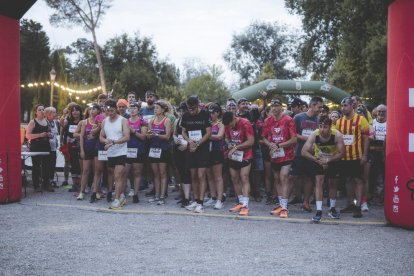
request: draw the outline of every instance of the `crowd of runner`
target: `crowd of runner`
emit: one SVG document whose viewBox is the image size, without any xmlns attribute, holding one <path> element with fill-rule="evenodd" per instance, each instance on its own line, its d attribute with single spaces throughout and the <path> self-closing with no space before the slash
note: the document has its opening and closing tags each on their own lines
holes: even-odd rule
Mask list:
<svg viewBox="0 0 414 276">
<path fill-rule="evenodd" d="M 386 105 L 379 105 L 370 112 L 357 96 L 342 99 L 340 110 L 330 111 L 321 97 L 314 97 L 307 103 L 298 98 L 285 105 L 280 98 L 267 99 L 267 92 L 259 93 L 263 104 L 259 106 L 252 104 L 246 99 L 228 99 L 224 106 L 219 103 L 202 103 L 197 96 L 191 96 L 177 107 L 159 98 L 153 91 L 146 91 L 144 107 L 133 92 L 129 92 L 126 99 L 109 99 L 103 93 L 84 110 L 77 103 L 70 103 L 58 119 L 56 115 L 56 109 L 39 104 L 34 107 L 34 119 L 28 124 L 26 136 L 32 152 L 50 152 L 50 155 L 32 156 L 33 170 L 32 176 L 34 188 L 38 191 L 53 191 L 57 151 L 60 150 L 65 157 L 65 180 L 63 184 L 68 184 L 69 170 L 73 185 L 70 191 L 76 193 L 78 200 L 84 200 L 87 189 L 91 191 L 90 203 L 106 197 L 111 209 L 122 209 L 130 195 L 133 203 L 141 202 L 137 192 L 148 187 L 149 203 L 163 205 L 168 195 L 168 182 L 175 178 L 176 189 L 180 191 L 179 204 L 191 212 L 202 213 L 208 205 L 215 209 L 222 209 L 229 193 L 237 196 L 237 203 L 228 210 L 245 216 L 249 214 L 249 200 L 262 201 L 262 188 L 265 192 L 265 205 L 276 205 L 270 214 L 286 219 L 289 215 L 289 205 L 301 203 L 303 212 L 312 212 L 311 197 L 316 203 L 316 214 L 311 219 L 316 222 L 321 221 L 323 197 L 327 197 L 328 215 L 337 220 L 341 213 L 351 212 L 356 219 L 362 217 L 362 211 L 368 211 L 368 196 L 381 201 L 383 189 L 386 129 Z M 346 192 L 348 205 L 340 211 L 336 211 L 336 200 L 340 186 Z"/>
</svg>

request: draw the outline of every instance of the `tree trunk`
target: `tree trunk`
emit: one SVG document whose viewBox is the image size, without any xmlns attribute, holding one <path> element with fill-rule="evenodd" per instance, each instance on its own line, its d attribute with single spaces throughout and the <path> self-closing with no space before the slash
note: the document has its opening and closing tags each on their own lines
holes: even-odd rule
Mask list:
<svg viewBox="0 0 414 276">
<path fill-rule="evenodd" d="M 102 90 L 104 94 L 107 94 L 106 87 L 105 77 L 104 72 L 103 65 L 102 63 L 100 50 L 98 45 L 96 37 L 95 30 L 91 30 L 93 38 L 94 47 L 97 61 L 99 70 L 99 74 L 101 83 Z"/>
</svg>

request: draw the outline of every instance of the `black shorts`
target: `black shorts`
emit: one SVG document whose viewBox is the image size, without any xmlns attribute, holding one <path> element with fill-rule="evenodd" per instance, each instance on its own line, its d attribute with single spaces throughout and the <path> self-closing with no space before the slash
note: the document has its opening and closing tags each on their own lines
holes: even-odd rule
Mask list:
<svg viewBox="0 0 414 276">
<path fill-rule="evenodd" d="M 201 147 L 194 152 L 189 152 L 188 150 L 187 157 L 187 167 L 191 169 L 196 168 L 205 168 L 209 167 L 210 163 L 210 153 L 208 148 L 204 147 Z"/>
<path fill-rule="evenodd" d="M 236 170 L 240 170 L 240 169 L 249 165 L 253 162 L 252 161 L 251 159 L 247 160 L 244 160 L 241 162 L 236 161 L 232 160 L 229 159 L 228 162 L 229 168 L 235 169 Z"/>
<path fill-rule="evenodd" d="M 280 171 L 282 167 L 292 164 L 292 161 L 283 161 L 285 162 L 281 162 L 275 163 L 277 162 L 271 162 L 271 164 L 272 170 L 276 171 Z"/>
<path fill-rule="evenodd" d="M 150 163 L 170 163 L 171 161 L 171 149 L 161 150 L 161 154 L 160 158 L 158 158 L 148 157 L 149 164 Z"/>
<path fill-rule="evenodd" d="M 312 170 L 308 168 L 310 167 L 308 166 L 312 166 L 313 161 L 311 161 L 301 156 L 295 156 L 294 160 L 293 161 L 291 169 L 289 174 L 293 176 L 300 176 L 305 175 L 312 176 L 313 174 Z"/>
<path fill-rule="evenodd" d="M 140 154 L 135 158 L 127 158 L 126 163 L 130 164 L 137 163 L 141 163 L 141 164 L 145 163 L 147 155 L 146 153 L 142 153 L 144 154 Z"/>
<path fill-rule="evenodd" d="M 116 165 L 120 165 L 125 166 L 126 162 L 126 155 L 121 155 L 123 156 L 109 157 L 108 158 L 107 166 L 112 168 L 116 166 Z"/>
<path fill-rule="evenodd" d="M 339 176 L 344 178 L 349 177 L 363 178 L 363 165 L 361 164 L 361 160 L 341 160 L 338 165 L 339 167 Z"/>
<path fill-rule="evenodd" d="M 308 160 L 306 167 L 306 175 L 313 176 L 311 177 L 318 175 L 325 175 L 329 178 L 332 178 L 339 177 L 339 175 L 341 163 L 338 161 L 328 163 L 328 166 L 326 170 L 320 165 L 314 161 Z"/>
<path fill-rule="evenodd" d="M 85 151 L 85 158 L 84 156 L 83 160 L 92 160 L 96 157 L 98 156 L 98 152 L 96 151 Z"/>
<path fill-rule="evenodd" d="M 210 166 L 213 166 L 219 164 L 223 164 L 224 160 L 224 153 L 223 151 L 219 151 L 215 150 L 210 152 Z"/>
</svg>

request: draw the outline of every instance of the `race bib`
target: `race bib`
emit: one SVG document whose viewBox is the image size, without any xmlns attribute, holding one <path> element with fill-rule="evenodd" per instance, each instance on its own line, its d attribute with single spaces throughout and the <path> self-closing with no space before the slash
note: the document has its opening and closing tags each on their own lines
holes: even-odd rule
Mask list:
<svg viewBox="0 0 414 276">
<path fill-rule="evenodd" d="M 150 148 L 149 155 L 149 157 L 154 158 L 159 158 L 161 157 L 162 149 L 160 148 Z"/>
<path fill-rule="evenodd" d="M 304 136 L 309 137 L 313 132 L 313 130 L 311 129 L 303 129 L 302 132 L 302 136 Z"/>
<path fill-rule="evenodd" d="M 272 154 L 272 158 L 278 158 L 285 157 L 285 153 L 283 148 L 277 148 L 275 152 Z"/>
<path fill-rule="evenodd" d="M 345 145 L 350 146 L 348 145 L 353 145 L 354 143 L 354 135 L 343 135 L 344 143 Z"/>
<path fill-rule="evenodd" d="M 128 148 L 127 151 L 127 158 L 137 158 L 138 150 L 137 148 Z"/>
<path fill-rule="evenodd" d="M 77 125 L 70 125 L 68 130 L 70 134 L 71 133 L 75 133 L 76 129 L 77 129 Z"/>
<path fill-rule="evenodd" d="M 98 160 L 101 161 L 107 161 L 108 159 L 107 155 L 107 151 L 98 151 Z"/>
<path fill-rule="evenodd" d="M 202 138 L 202 134 L 201 130 L 194 130 L 196 131 L 191 131 L 187 132 L 189 133 L 189 138 L 194 141 L 196 142 L 201 140 Z"/>
<path fill-rule="evenodd" d="M 244 153 L 243 151 L 237 151 L 237 150 L 231 155 L 230 159 L 234 161 L 241 162 L 243 161 L 243 157 Z"/>
</svg>

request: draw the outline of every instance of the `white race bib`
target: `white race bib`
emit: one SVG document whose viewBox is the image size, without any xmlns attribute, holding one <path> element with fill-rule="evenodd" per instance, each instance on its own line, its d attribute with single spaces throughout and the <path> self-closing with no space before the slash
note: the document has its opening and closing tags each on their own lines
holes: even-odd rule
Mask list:
<svg viewBox="0 0 414 276">
<path fill-rule="evenodd" d="M 155 158 L 159 158 L 161 157 L 162 149 L 160 148 L 150 148 L 149 155 L 149 157 Z"/>
<path fill-rule="evenodd" d="M 277 148 L 275 152 L 272 154 L 272 158 L 278 158 L 285 157 L 285 153 L 283 148 Z"/>
<path fill-rule="evenodd" d="M 70 125 L 68 130 L 70 134 L 71 133 L 75 133 L 76 129 L 77 129 L 77 125 Z"/>
<path fill-rule="evenodd" d="M 189 133 L 189 138 L 194 141 L 197 142 L 201 140 L 202 138 L 202 134 L 201 130 L 194 130 L 196 131 L 191 131 L 187 132 Z"/>
<path fill-rule="evenodd" d="M 234 161 L 241 162 L 243 161 L 243 157 L 244 153 L 243 151 L 237 151 L 237 150 L 231 155 L 230 159 Z"/>
<path fill-rule="evenodd" d="M 308 137 L 312 134 L 314 130 L 310 129 L 303 129 L 302 132 L 302 136 L 304 136 Z"/>
<path fill-rule="evenodd" d="M 355 144 L 354 143 L 354 135 L 343 135 L 344 144 L 348 146 L 351 145 Z"/>
<path fill-rule="evenodd" d="M 101 161 L 107 161 L 108 159 L 107 155 L 107 151 L 100 150 L 102 151 L 98 151 L 98 160 Z"/>
<path fill-rule="evenodd" d="M 128 148 L 127 151 L 127 158 L 137 158 L 138 150 L 137 148 Z"/>
</svg>

